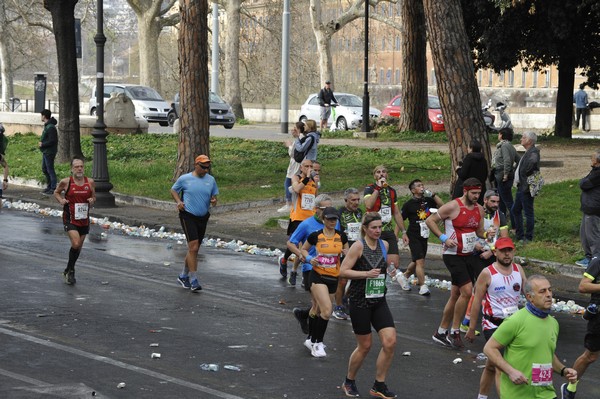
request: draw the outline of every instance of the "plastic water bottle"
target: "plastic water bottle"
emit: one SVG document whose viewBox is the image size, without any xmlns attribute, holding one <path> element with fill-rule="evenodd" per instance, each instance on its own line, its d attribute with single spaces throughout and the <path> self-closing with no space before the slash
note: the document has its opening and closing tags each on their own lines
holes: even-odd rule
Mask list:
<svg viewBox="0 0 600 399">
<path fill-rule="evenodd" d="M 392 281 L 395 281 L 397 276 L 397 270 L 395 266 L 394 262 L 391 262 L 387 269 L 387 273 Z"/>
<path fill-rule="evenodd" d="M 433 195 L 433 193 L 429 190 L 428 189 L 424 190 L 424 194 L 423 192 L 424 197 L 432 197 Z"/>
<path fill-rule="evenodd" d="M 586 320 L 590 320 L 597 316 L 598 312 L 598 305 L 593 303 L 588 305 L 588 306 L 584 312 L 582 317 Z"/>
</svg>

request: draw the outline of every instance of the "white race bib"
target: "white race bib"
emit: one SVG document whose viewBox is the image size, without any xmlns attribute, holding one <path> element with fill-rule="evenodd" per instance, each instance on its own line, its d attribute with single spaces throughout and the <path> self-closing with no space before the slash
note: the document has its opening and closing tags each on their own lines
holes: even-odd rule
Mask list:
<svg viewBox="0 0 600 399">
<path fill-rule="evenodd" d="M 88 217 L 88 212 L 89 206 L 88 208 L 88 203 L 75 203 L 74 206 L 74 219 L 76 220 L 80 220 L 87 219 Z"/>
<path fill-rule="evenodd" d="M 361 223 L 356 222 L 354 223 L 348 223 L 346 232 L 348 240 L 351 241 L 357 241 L 360 239 L 360 235 Z"/>
<path fill-rule="evenodd" d="M 471 232 L 469 233 L 464 233 L 461 235 L 462 243 L 462 253 L 470 253 L 474 251 L 475 244 L 477 243 L 477 236 L 475 232 Z"/>
<path fill-rule="evenodd" d="M 381 206 L 379 213 L 380 214 L 382 219 L 382 223 L 388 223 L 390 222 L 392 218 L 391 207 L 387 206 Z"/>
<path fill-rule="evenodd" d="M 518 306 L 514 305 L 516 306 L 512 306 L 508 307 L 502 309 L 503 314 L 503 318 L 505 319 L 509 317 L 513 314 L 518 310 Z"/>
<path fill-rule="evenodd" d="M 314 208 L 315 200 L 315 196 L 316 195 L 312 194 L 303 193 L 301 197 L 301 208 L 304 210 L 313 210 Z"/>
<path fill-rule="evenodd" d="M 425 221 L 418 221 L 420 228 L 420 234 L 422 238 L 428 238 L 430 234 L 430 231 Z"/>
</svg>

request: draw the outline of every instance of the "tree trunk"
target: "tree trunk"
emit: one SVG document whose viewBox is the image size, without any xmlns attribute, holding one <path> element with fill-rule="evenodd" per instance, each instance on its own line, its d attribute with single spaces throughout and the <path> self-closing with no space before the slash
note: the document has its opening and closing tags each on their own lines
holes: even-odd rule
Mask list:
<svg viewBox="0 0 600 399">
<path fill-rule="evenodd" d="M 413 130 L 423 132 L 429 130 L 427 80 L 426 49 L 426 25 L 423 4 L 422 0 L 405 1 L 402 4 L 402 17 L 404 32 L 402 43 L 402 87 L 401 110 L 399 125 L 400 131 Z"/>
<path fill-rule="evenodd" d="M 45 0 L 44 6 L 52 15 L 53 28 L 56 44 L 59 73 L 59 112 L 58 135 L 59 141 L 57 157 L 58 162 L 68 162 L 73 156 L 82 156 L 80 137 L 78 75 L 75 42 L 75 29 L 74 10 L 78 0 Z"/>
<path fill-rule="evenodd" d="M 480 107 L 480 98 L 475 76 L 473 61 L 463 20 L 460 0 L 448 0 L 444 1 L 424 0 L 425 12 L 434 66 L 437 77 L 437 89 L 442 108 L 452 164 L 451 192 L 456 181 L 455 168 L 467 153 L 467 147 L 472 139 L 478 140 L 482 145 L 484 155 L 489 164 L 491 156 L 489 141 Z"/>
<path fill-rule="evenodd" d="M 573 96 L 575 76 L 575 67 L 573 62 L 565 57 L 561 57 L 558 66 L 559 80 L 557 98 L 555 121 L 555 136 L 567 138 L 572 138 L 573 119 Z"/>
<path fill-rule="evenodd" d="M 227 34 L 227 38 L 225 52 L 225 90 L 224 94 L 225 100 L 229 102 L 237 118 L 244 118 L 243 106 L 242 105 L 240 84 L 239 63 L 240 23 L 240 12 L 242 0 L 228 0 L 226 4 L 227 24 L 226 28 Z"/>
<path fill-rule="evenodd" d="M 174 180 L 183 174 L 190 172 L 194 169 L 194 160 L 197 155 L 204 154 L 210 157 L 209 142 L 209 111 L 208 107 L 209 97 L 208 70 L 208 28 L 207 24 L 208 4 L 207 0 L 180 0 L 180 7 L 181 22 L 179 36 L 180 94 L 180 126 L 177 163 L 173 178 Z"/>
<path fill-rule="evenodd" d="M 151 87 L 161 93 L 160 67 L 158 51 L 158 43 L 161 30 L 161 24 L 156 21 L 157 15 L 148 11 L 142 14 L 137 14 L 138 26 L 139 32 L 138 36 L 139 40 L 139 54 L 140 60 L 139 64 L 140 74 L 140 84 Z"/>
<path fill-rule="evenodd" d="M 335 90 L 335 76 L 333 72 L 333 65 L 330 40 L 331 40 L 331 35 L 323 24 L 322 21 L 321 0 L 310 0 L 310 12 L 311 22 L 317 45 L 317 51 L 319 55 L 320 85 L 322 86 L 324 82 L 328 80 L 331 81 L 332 88 Z"/>
<path fill-rule="evenodd" d="M 10 44 L 8 34 L 5 32 L 7 25 L 6 15 L 4 1 L 0 0 L 0 79 L 2 83 L 0 111 L 11 110 L 10 104 L 7 103 L 9 99 L 14 96 L 13 73 L 11 59 L 9 55 L 9 48 Z M 4 108 L 5 104 L 8 104 L 8 108 Z"/>
</svg>

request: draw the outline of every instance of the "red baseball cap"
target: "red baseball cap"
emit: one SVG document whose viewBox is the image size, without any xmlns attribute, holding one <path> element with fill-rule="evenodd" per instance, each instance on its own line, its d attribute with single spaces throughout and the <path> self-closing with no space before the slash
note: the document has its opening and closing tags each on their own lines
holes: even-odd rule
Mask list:
<svg viewBox="0 0 600 399">
<path fill-rule="evenodd" d="M 495 243 L 495 249 L 501 250 L 502 249 L 509 248 L 513 249 L 516 247 L 510 237 L 502 237 L 498 239 L 497 239 Z"/>
</svg>

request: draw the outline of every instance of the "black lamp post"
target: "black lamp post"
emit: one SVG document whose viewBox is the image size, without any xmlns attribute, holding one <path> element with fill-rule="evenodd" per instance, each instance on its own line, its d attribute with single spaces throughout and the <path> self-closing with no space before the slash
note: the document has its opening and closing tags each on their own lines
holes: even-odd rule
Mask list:
<svg viewBox="0 0 600 399">
<path fill-rule="evenodd" d="M 369 76 L 368 63 L 369 37 L 369 0 L 365 0 L 364 33 L 365 42 L 364 45 L 364 83 L 363 104 L 362 117 L 363 121 L 362 126 L 362 132 L 369 132 L 370 130 L 369 121 L 370 123 L 369 117 L 370 103 L 368 87 Z"/>
<path fill-rule="evenodd" d="M 107 163 L 106 138 L 108 134 L 104 120 L 104 47 L 106 40 L 103 30 L 103 0 L 97 0 L 97 33 L 94 38 L 96 45 L 97 56 L 96 75 L 96 83 L 97 119 L 92 132 L 94 150 L 92 175 L 95 182 L 96 192 L 96 207 L 115 207 L 115 197 L 110 191 L 113 187 L 109 180 L 109 176 Z"/>
</svg>

